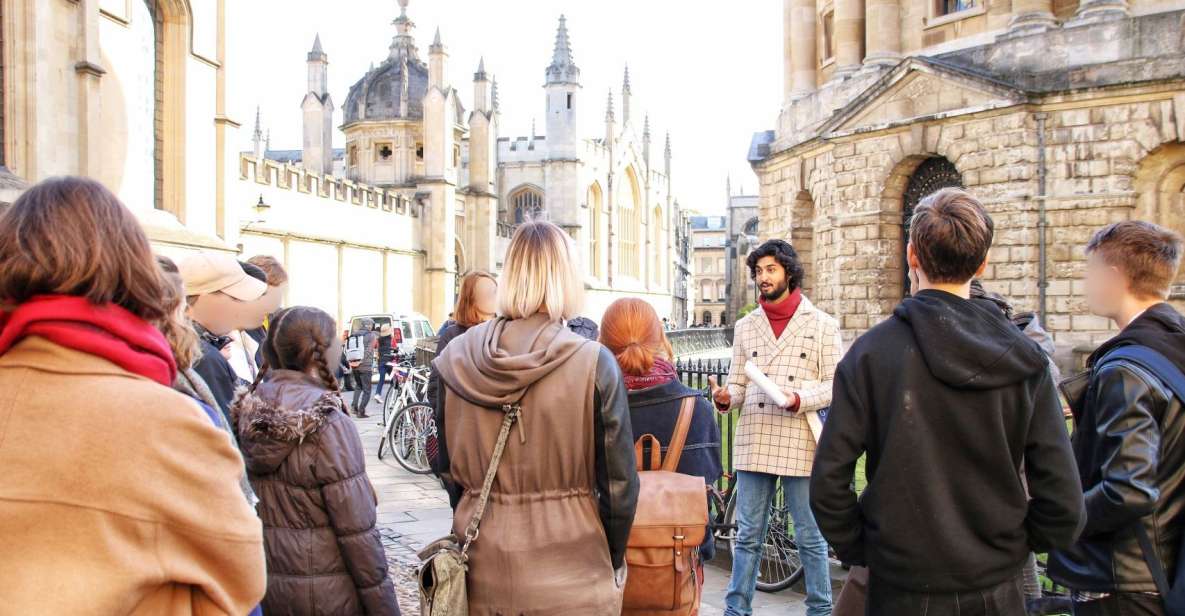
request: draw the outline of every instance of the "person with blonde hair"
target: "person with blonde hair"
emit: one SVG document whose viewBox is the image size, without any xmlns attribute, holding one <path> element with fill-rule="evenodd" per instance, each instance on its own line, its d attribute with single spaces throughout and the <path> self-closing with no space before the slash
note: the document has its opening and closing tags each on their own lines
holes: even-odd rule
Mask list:
<svg viewBox="0 0 1185 616">
<path fill-rule="evenodd" d="M 443 385 L 438 396 L 438 430 L 442 444 L 436 468 L 462 491 L 454 510 L 453 531 L 468 547 L 468 593 L 470 613 L 619 614 L 625 578 L 624 554 L 636 507 L 638 484 L 627 396 L 621 373 L 613 354 L 598 343 L 571 333 L 563 324 L 583 307 L 583 278 L 570 236 L 550 222 L 522 224 L 511 239 L 499 288 L 499 317 L 474 326 L 453 341 L 433 363 Z M 496 440 L 500 445 L 500 464 L 491 465 Z M 493 469 L 490 491 L 483 494 L 484 477 Z"/>
</svg>

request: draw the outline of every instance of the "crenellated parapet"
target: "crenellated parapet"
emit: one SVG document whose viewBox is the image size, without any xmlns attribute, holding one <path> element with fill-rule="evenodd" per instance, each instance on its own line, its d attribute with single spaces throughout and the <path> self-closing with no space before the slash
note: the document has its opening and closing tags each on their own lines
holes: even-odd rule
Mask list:
<svg viewBox="0 0 1185 616">
<path fill-rule="evenodd" d="M 240 155 L 240 179 L 253 181 L 257 184 L 308 195 L 314 195 L 326 200 L 352 204 L 419 219 L 422 215 L 424 206 L 414 195 L 409 196 L 406 189 L 386 188 L 361 183 L 333 175 L 310 172 L 301 165 L 258 158 L 245 153 Z"/>
</svg>

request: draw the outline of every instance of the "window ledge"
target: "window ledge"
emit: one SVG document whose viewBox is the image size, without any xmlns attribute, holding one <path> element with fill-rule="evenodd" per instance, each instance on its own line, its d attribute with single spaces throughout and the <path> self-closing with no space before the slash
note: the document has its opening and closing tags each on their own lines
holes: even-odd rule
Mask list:
<svg viewBox="0 0 1185 616">
<path fill-rule="evenodd" d="M 984 3 L 961 11 L 936 17 L 929 17 L 926 22 L 923 29 L 930 29 L 969 18 L 985 14 L 986 10 Z"/>
</svg>

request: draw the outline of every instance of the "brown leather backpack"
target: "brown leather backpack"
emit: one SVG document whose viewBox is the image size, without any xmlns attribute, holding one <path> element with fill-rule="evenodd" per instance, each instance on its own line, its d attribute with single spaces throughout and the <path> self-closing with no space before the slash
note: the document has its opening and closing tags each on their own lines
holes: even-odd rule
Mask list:
<svg viewBox="0 0 1185 616">
<path fill-rule="evenodd" d="M 702 477 L 676 473 L 694 411 L 695 397 L 685 397 L 666 458 L 662 461 L 661 444 L 653 434 L 642 435 L 635 443 L 640 483 L 635 519 L 627 545 L 628 578 L 625 588 L 622 614 L 637 616 L 680 615 L 697 614 L 700 601 L 701 587 L 699 577 L 699 547 L 707 537 L 708 514 L 705 482 Z M 649 468 L 658 470 L 647 470 L 643 455 L 646 442 L 651 444 Z"/>
</svg>

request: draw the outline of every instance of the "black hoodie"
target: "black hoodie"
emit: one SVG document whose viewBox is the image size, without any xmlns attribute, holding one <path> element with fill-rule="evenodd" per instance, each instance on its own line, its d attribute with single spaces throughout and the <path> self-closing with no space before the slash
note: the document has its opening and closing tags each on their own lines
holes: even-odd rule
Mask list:
<svg viewBox="0 0 1185 616">
<path fill-rule="evenodd" d="M 1018 574 L 1029 552 L 1072 544 L 1083 516 L 1082 494 L 1061 409 L 1044 353 L 987 300 L 969 300 L 931 289 L 903 301 L 890 318 L 859 337 L 837 368 L 831 409 L 816 456 L 811 485 L 811 505 L 823 534 L 846 563 L 868 565 L 872 575 L 895 587 L 914 592 L 957 592 L 989 588 Z M 865 451 L 868 486 L 859 500 L 849 487 L 857 460 Z M 1027 498 L 1019 470 L 1024 461 L 1031 500 Z"/>
</svg>

